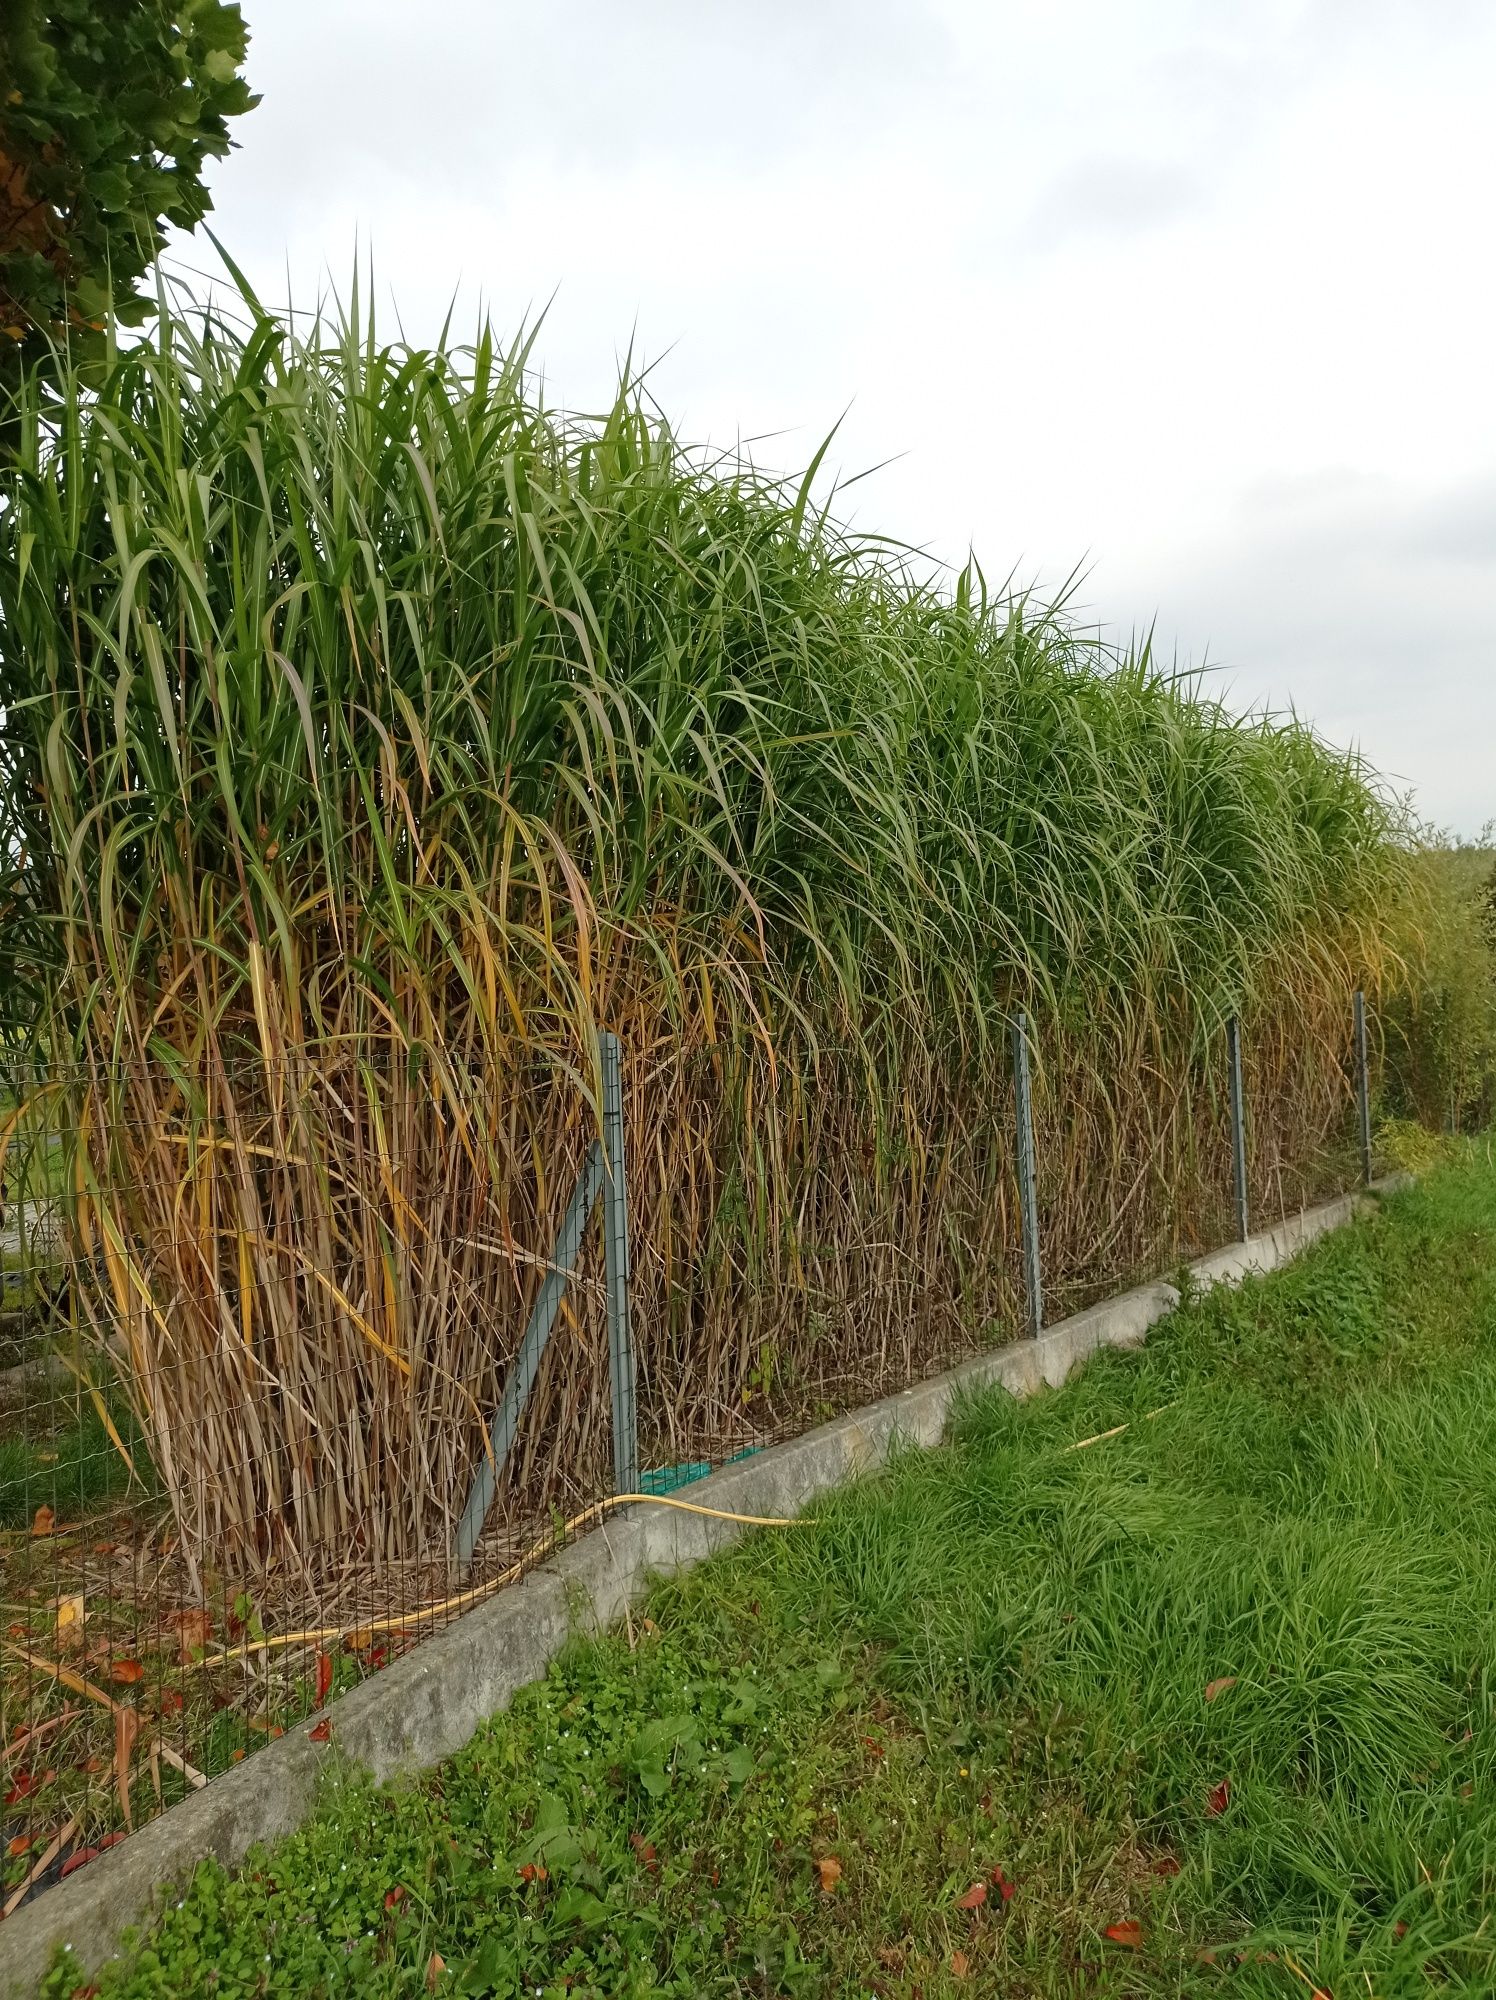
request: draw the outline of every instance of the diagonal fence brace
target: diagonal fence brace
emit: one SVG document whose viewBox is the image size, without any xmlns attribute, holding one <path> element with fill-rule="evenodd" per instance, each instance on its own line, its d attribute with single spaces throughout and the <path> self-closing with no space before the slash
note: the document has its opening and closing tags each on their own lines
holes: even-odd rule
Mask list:
<svg viewBox="0 0 1496 2000">
<path fill-rule="evenodd" d="M 585 1230 L 604 1178 L 602 1152 L 597 1140 L 592 1141 L 559 1232 L 547 1274 L 530 1316 L 490 1434 L 488 1450 L 482 1455 L 454 1540 L 454 1554 L 461 1570 L 468 1567 L 496 1492 L 498 1480 L 514 1442 L 569 1278 L 577 1265 Z"/>
<path fill-rule="evenodd" d="M 467 1571 L 520 1426 L 567 1285 L 577 1266 L 586 1229 L 595 1205 L 602 1199 L 613 1428 L 614 1492 L 631 1494 L 638 1486 L 637 1401 L 629 1300 L 629 1267 L 621 1043 L 615 1033 L 600 1032 L 602 1141 L 592 1140 L 559 1231 L 542 1288 L 535 1302 L 454 1537 L 453 1556 L 460 1571 Z"/>
</svg>

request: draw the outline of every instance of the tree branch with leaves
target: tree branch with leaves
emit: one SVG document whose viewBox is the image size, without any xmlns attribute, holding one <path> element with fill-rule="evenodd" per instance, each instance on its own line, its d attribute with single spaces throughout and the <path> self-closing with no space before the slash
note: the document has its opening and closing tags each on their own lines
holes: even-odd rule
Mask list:
<svg viewBox="0 0 1496 2000">
<path fill-rule="evenodd" d="M 192 229 L 212 206 L 203 178 L 206 163 L 231 149 L 229 123 L 257 103 L 242 74 L 249 37 L 238 5 L 222 0 L 8 0 L 0 16 L 0 387 L 14 383 L 33 361 L 45 365 L 55 348 L 100 340 L 110 319 L 130 325 L 151 310 L 137 288 L 162 245 L 167 226 Z"/>
</svg>

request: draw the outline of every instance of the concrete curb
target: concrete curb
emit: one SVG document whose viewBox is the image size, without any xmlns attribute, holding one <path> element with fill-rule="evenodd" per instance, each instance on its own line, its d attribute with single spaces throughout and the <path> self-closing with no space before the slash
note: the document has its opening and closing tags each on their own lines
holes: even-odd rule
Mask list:
<svg viewBox="0 0 1496 2000">
<path fill-rule="evenodd" d="M 305 1724 L 291 1730 L 44 1894 L 0 1925 L 0 1981 L 7 1996 L 33 1995 L 58 1945 L 67 1944 L 82 1977 L 115 1951 L 126 1927 L 141 1923 L 204 1858 L 235 1867 L 252 1846 L 292 1831 L 310 1815 L 322 1790 L 358 1768 L 381 1780 L 427 1768 L 456 1751 L 524 1685 L 543 1676 L 554 1656 L 574 1633 L 607 1629 L 647 1588 L 652 1575 L 692 1566 L 745 1532 L 733 1522 L 665 1510 L 634 1509 L 614 1517 L 519 1582 L 468 1613 L 330 1706 L 333 1743 L 314 1743 Z M 1099 1347 L 1137 1347 L 1180 1297 L 1174 1285 L 1155 1281 L 1109 1300 L 1028 1340 L 1016 1342 L 716 1472 L 691 1487 L 691 1498 L 728 1511 L 758 1515 L 792 1515 L 825 1490 L 883 1465 L 897 1441 L 932 1447 L 941 1441 L 952 1406 L 964 1395 L 999 1383 L 1020 1397 L 1060 1383 Z M 1285 1264 L 1313 1239 L 1348 1222 L 1367 1199 L 1352 1193 L 1190 1265 L 1201 1285 L 1229 1282 Z M 1378 1197 L 1400 1189 L 1410 1177 L 1398 1174 L 1373 1186 Z"/>
</svg>

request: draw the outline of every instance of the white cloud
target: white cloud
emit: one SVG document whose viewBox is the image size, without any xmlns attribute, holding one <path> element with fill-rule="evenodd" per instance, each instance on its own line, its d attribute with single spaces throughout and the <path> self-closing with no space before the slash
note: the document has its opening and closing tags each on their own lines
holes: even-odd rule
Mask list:
<svg viewBox="0 0 1496 2000">
<path fill-rule="evenodd" d="M 956 557 L 973 541 L 990 571 L 1061 576 L 1089 556 L 1088 599 L 1102 618 L 1147 624 L 1232 663 L 1237 697 L 1287 699 L 1415 784 L 1429 813 L 1474 829 L 1496 806 L 1496 775 L 1486 776 L 1496 607 L 1496 419 L 1488 353 L 1495 296 L 1485 192 L 1496 183 L 1496 12 L 1486 0 L 639 0 L 426 0 L 249 0 L 252 79 L 266 96 L 216 175 L 217 227 L 269 296 L 348 272 L 361 239 L 410 333 L 433 332 L 456 289 L 466 312 L 481 294 L 506 327 L 557 294 L 538 347 L 554 392 L 576 407 L 603 397 L 622 347 L 661 357 L 656 392 L 690 434 L 717 439 L 784 431 L 766 455 L 802 461 L 850 403 L 836 446 L 845 469 L 897 459 L 854 497 L 861 520 Z"/>
</svg>

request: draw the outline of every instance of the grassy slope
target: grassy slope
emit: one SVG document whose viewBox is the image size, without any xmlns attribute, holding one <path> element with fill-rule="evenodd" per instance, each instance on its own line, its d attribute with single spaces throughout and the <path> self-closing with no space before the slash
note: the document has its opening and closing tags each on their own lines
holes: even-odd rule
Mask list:
<svg viewBox="0 0 1496 2000">
<path fill-rule="evenodd" d="M 905 1457 L 888 1477 L 825 1504 L 819 1528 L 765 1537 L 658 1594 L 648 1624 L 570 1655 L 425 1786 L 393 1795 L 355 1786 L 240 1880 L 205 1871 L 134 1962 L 101 1981 L 107 1995 L 420 1993 L 667 1994 L 1286 1994 L 1477 1994 L 1496 1988 L 1496 1936 L 1485 1918 L 1496 1851 L 1496 1736 L 1489 1662 L 1496 1657 L 1496 1469 L 1488 1413 L 1496 1403 L 1496 1169 L 1483 1151 L 1270 1280 L 1190 1304 L 1137 1357 L 1105 1356 L 1065 1391 L 1022 1406 L 994 1396 L 967 1411 L 954 1449 Z M 1103 1935 L 1129 1919 L 1142 1927 L 1140 1949 Z M 976 1881 L 990 1885 L 980 1909 L 956 1906 Z M 1066 1447 L 1122 1423 L 1129 1429 L 1078 1452 Z M 840 1882 L 823 1893 L 819 1860 L 839 1862 Z"/>
</svg>

